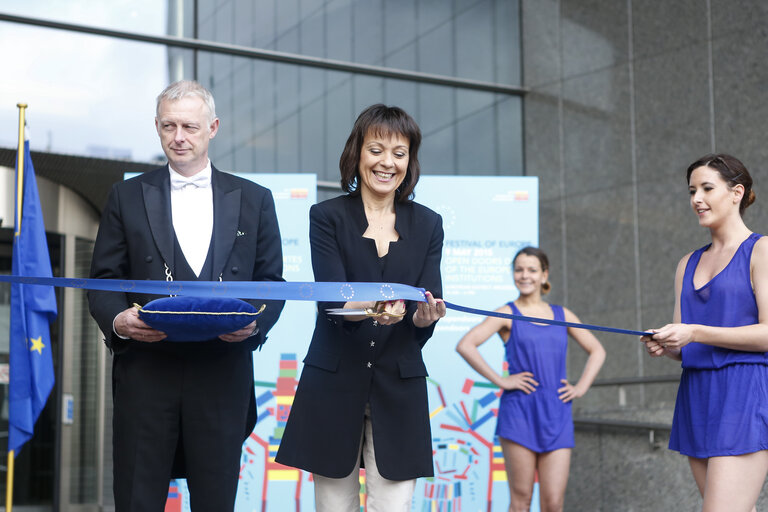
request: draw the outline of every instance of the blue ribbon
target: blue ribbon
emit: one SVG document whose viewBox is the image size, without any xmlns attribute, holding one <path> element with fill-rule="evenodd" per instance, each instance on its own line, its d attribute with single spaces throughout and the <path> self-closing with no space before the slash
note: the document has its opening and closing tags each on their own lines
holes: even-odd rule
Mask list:
<svg viewBox="0 0 768 512">
<path fill-rule="evenodd" d="M 336 302 L 404 299 L 405 300 L 425 301 L 424 290 L 407 285 L 392 283 L 326 282 L 226 281 L 168 281 L 56 278 L 13 276 L 0 276 L 0 282 L 8 282 L 105 291 L 165 295 L 181 295 L 203 297 L 220 297 L 246 299 L 323 301 Z"/>
<path fill-rule="evenodd" d="M 641 336 L 650 336 L 654 333 L 617 328 L 588 324 L 532 317 L 521 315 L 501 313 L 494 311 L 476 309 L 458 305 L 445 301 L 446 307 L 449 309 L 477 315 L 489 316 L 521 321 L 585 329 L 622 334 Z"/>
<path fill-rule="evenodd" d="M 140 293 L 162 295 L 181 295 L 203 297 L 220 297 L 246 299 L 323 301 L 331 302 L 395 300 L 399 299 L 426 302 L 425 289 L 397 283 L 338 282 L 212 281 L 169 281 L 57 278 L 14 276 L 0 276 L 0 282 L 4 282 L 118 292 Z M 445 301 L 445 305 L 449 309 L 476 315 L 496 317 L 529 322 L 640 336 L 649 335 L 653 333 L 587 324 L 539 318 L 464 307 Z"/>
</svg>

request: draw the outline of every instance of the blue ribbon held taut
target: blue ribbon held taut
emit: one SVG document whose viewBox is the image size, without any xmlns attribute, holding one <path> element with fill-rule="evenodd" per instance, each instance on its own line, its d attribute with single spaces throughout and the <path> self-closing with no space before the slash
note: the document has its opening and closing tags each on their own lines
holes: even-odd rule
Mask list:
<svg viewBox="0 0 768 512">
<path fill-rule="evenodd" d="M 162 295 L 181 295 L 197 297 L 214 297 L 248 299 L 321 301 L 336 302 L 404 299 L 408 300 L 425 301 L 425 290 L 397 283 L 318 282 L 236 281 L 163 281 L 139 280 L 56 278 L 16 276 L 0 276 L 0 281 L 24 284 L 43 285 L 91 290 Z"/>
<path fill-rule="evenodd" d="M 394 283 L 344 282 L 209 281 L 166 281 L 32 277 L 0 275 L 0 282 L 4 282 L 116 292 L 164 295 L 182 295 L 198 297 L 213 297 L 270 300 L 297 300 L 330 302 L 404 300 L 426 301 L 425 289 Z M 445 301 L 447 309 L 482 316 L 490 316 L 528 322 L 639 336 L 652 335 L 652 333 L 626 329 L 532 317 L 466 307 Z"/>
<path fill-rule="evenodd" d="M 608 327 L 596 325 L 563 321 L 552 319 L 546 319 L 521 315 L 501 313 L 494 311 L 483 310 L 471 308 L 450 303 L 446 301 L 446 308 L 471 314 L 496 317 L 528 322 L 577 328 L 621 334 L 640 336 L 650 336 L 654 333 L 618 328 Z"/>
</svg>

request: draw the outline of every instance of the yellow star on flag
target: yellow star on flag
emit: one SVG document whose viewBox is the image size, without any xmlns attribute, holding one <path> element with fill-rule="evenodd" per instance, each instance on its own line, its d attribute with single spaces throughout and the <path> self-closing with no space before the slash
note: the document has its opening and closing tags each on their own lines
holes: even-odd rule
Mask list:
<svg viewBox="0 0 768 512">
<path fill-rule="evenodd" d="M 40 354 L 42 354 L 42 351 L 45 346 L 42 342 L 42 337 L 37 337 L 39 338 L 30 338 L 31 343 L 32 341 L 32 347 L 31 345 L 30 351 L 36 351 Z"/>
</svg>

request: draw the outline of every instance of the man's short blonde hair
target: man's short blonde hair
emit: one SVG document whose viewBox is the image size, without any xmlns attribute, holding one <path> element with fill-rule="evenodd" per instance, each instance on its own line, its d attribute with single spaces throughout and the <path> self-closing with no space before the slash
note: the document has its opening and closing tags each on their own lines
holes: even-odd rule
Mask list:
<svg viewBox="0 0 768 512">
<path fill-rule="evenodd" d="M 180 80 L 169 85 L 157 96 L 156 115 L 159 115 L 160 103 L 165 100 L 175 101 L 188 96 L 196 96 L 202 99 L 207 107 L 209 114 L 209 122 L 212 123 L 216 118 L 214 98 L 210 91 L 196 81 L 188 80 Z"/>
</svg>

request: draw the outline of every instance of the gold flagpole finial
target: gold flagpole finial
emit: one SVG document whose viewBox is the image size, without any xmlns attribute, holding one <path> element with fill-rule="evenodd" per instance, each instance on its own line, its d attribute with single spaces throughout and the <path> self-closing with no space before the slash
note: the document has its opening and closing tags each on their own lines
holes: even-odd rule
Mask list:
<svg viewBox="0 0 768 512">
<path fill-rule="evenodd" d="M 17 156 L 17 175 L 16 218 L 15 235 L 20 236 L 23 193 L 24 150 L 25 136 L 24 130 L 25 126 L 25 110 L 27 107 L 27 103 L 16 103 L 19 110 L 19 134 Z"/>
</svg>

